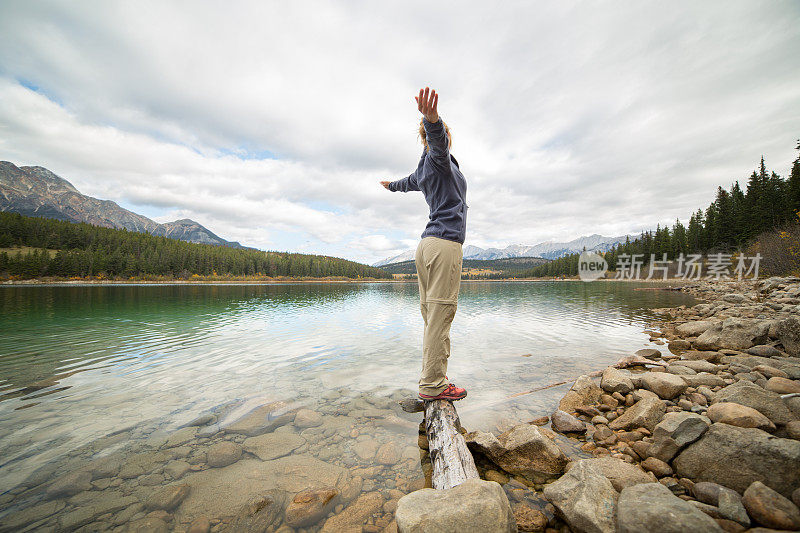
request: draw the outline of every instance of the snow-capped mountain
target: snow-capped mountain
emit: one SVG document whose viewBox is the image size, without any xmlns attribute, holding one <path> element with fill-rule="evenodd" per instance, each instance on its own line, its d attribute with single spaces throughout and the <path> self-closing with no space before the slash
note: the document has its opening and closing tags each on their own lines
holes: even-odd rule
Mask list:
<svg viewBox="0 0 800 533">
<path fill-rule="evenodd" d="M 573 253 L 580 252 L 584 250 L 605 252 L 618 243 L 624 243 L 627 236 L 613 237 L 607 237 L 596 234 L 588 236 L 583 236 L 568 242 L 556 242 L 548 241 L 533 245 L 524 245 L 518 244 L 510 245 L 504 248 L 489 248 L 485 249 L 471 245 L 466 245 L 463 249 L 463 258 L 468 259 L 478 259 L 482 260 L 501 259 L 515 257 L 540 257 L 548 259 L 555 259 Z M 414 259 L 415 250 L 411 250 L 378 262 L 372 266 L 381 266 Z"/>
</svg>

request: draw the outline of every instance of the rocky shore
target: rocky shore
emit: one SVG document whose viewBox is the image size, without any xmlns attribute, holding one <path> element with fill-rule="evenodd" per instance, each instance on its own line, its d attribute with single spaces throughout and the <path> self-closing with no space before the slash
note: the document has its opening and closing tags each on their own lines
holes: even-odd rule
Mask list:
<svg viewBox="0 0 800 533">
<path fill-rule="evenodd" d="M 539 510 L 512 503 L 518 531 L 577 532 L 739 532 L 800 531 L 800 315 L 800 278 L 772 278 L 756 282 L 704 282 L 685 289 L 703 301 L 694 307 L 656 310 L 662 317 L 647 333 L 655 347 L 635 353 L 640 362 L 623 369 L 608 367 L 598 378 L 587 375 L 577 378 L 551 417 L 516 426 L 499 435 L 475 431 L 466 437 L 474 453 L 496 465 L 498 470 L 541 494 L 544 507 Z M 556 443 L 554 431 L 572 437 L 590 457 L 569 459 Z M 502 525 L 497 531 L 513 530 Z"/>
</svg>

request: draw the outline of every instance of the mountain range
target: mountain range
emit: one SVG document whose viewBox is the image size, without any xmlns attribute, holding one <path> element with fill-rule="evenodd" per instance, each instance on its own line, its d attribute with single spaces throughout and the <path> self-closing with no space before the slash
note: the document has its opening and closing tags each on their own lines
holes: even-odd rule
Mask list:
<svg viewBox="0 0 800 533">
<path fill-rule="evenodd" d="M 74 222 L 83 222 L 99 226 L 146 233 L 196 243 L 243 248 L 239 243 L 225 240 L 215 234 L 197 222 L 189 219 L 182 219 L 161 224 L 146 217 L 123 208 L 113 201 L 97 199 L 80 193 L 70 182 L 45 168 L 37 166 L 24 166 L 18 167 L 9 161 L 0 161 L 0 211 L 16 212 L 28 216 L 44 217 Z"/>
<path fill-rule="evenodd" d="M 556 242 L 548 241 L 533 245 L 512 244 L 504 248 L 482 248 L 471 245 L 463 246 L 463 259 L 491 260 L 519 257 L 540 257 L 546 259 L 554 259 L 585 250 L 603 252 L 607 251 L 618 243 L 624 243 L 628 236 L 612 237 L 607 237 L 597 234 L 583 236 L 568 242 Z M 382 266 L 414 259 L 415 250 L 411 250 L 378 262 L 372 266 Z"/>
</svg>

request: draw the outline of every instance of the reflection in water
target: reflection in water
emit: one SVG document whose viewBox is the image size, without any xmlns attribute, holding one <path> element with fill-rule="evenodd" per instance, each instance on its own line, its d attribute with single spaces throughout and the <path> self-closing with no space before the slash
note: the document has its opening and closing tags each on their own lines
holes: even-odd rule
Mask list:
<svg viewBox="0 0 800 533">
<path fill-rule="evenodd" d="M 100 438 L 132 427 L 136 431 L 170 431 L 206 412 L 254 398 L 310 407 L 335 419 L 371 408 L 391 409 L 392 399 L 414 393 L 420 362 L 421 322 L 416 284 L 283 284 L 275 285 L 150 285 L 43 287 L 0 287 L 0 449 L 0 493 L 13 487 L 41 465 L 61 459 Z M 464 282 L 452 334 L 453 339 L 449 375 L 471 393 L 459 408 L 466 428 L 493 430 L 502 419 L 523 420 L 551 412 L 564 387 L 527 395 L 484 410 L 480 407 L 519 392 L 595 370 L 645 345 L 642 327 L 650 316 L 646 309 L 689 302 L 680 292 L 634 291 L 631 283 L 524 283 Z M 413 445 L 416 432 L 413 415 L 400 427 L 380 427 Z M 350 450 L 352 427 L 330 429 L 330 442 Z M 337 450 L 320 444 L 315 457 Z"/>
</svg>

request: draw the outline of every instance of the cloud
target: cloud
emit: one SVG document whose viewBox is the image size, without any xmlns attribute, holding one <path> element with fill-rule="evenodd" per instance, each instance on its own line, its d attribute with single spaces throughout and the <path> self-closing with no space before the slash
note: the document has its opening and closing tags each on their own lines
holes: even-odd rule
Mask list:
<svg viewBox="0 0 800 533">
<path fill-rule="evenodd" d="M 763 153 L 770 167 L 785 175 L 791 161 L 800 118 L 800 36 L 798 3 L 705 2 L 592 4 L 567 2 L 537 4 L 320 2 L 316 3 L 94 2 L 12 2 L 0 4 L 0 158 L 47 167 L 73 182 L 82 192 L 157 213 L 160 220 L 177 213 L 197 220 L 225 238 L 264 248 L 284 247 L 337 255 L 370 262 L 413 245 L 427 222 L 427 207 L 419 194 L 390 194 L 377 185 L 377 180 L 402 178 L 414 168 L 420 149 L 415 139 L 418 116 L 412 98 L 419 85 L 429 84 L 441 91 L 441 113 L 453 131 L 454 151 L 469 182 L 469 243 L 483 246 L 570 239 L 586 233 L 623 234 L 684 218 L 710 201 L 717 186 L 745 179 Z"/>
</svg>

